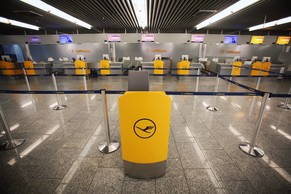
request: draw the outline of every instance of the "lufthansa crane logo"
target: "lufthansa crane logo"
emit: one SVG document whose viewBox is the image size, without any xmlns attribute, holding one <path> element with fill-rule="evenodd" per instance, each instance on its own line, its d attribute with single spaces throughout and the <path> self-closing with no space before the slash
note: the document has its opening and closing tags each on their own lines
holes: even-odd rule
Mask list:
<svg viewBox="0 0 291 194">
<path fill-rule="evenodd" d="M 156 130 L 156 126 L 154 122 L 152 120 L 145 118 L 141 119 L 138 119 L 140 120 L 136 121 L 133 127 L 135 134 L 139 137 L 143 139 L 146 139 L 151 137 L 155 134 Z"/>
</svg>

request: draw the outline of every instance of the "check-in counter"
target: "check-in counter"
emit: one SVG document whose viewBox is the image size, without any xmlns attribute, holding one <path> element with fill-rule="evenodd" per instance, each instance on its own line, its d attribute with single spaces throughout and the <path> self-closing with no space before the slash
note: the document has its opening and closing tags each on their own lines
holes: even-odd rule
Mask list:
<svg viewBox="0 0 291 194">
<path fill-rule="evenodd" d="M 122 68 L 123 70 L 123 63 L 121 62 L 111 62 L 110 65 L 111 70 L 111 74 L 115 74 L 122 75 L 123 73 Z"/>
<path fill-rule="evenodd" d="M 152 61 L 148 62 L 141 62 L 142 69 L 143 69 L 149 72 L 149 74 L 153 74 L 153 72 L 154 62 Z"/>
<path fill-rule="evenodd" d="M 39 62 L 41 63 L 35 63 L 33 64 L 35 69 L 35 74 L 38 75 L 50 74 L 52 70 L 53 64 L 51 63 L 43 63 Z"/>
<path fill-rule="evenodd" d="M 217 63 L 216 67 L 216 71 L 215 72 L 221 75 L 231 75 L 232 69 L 232 65 L 230 64 L 221 63 Z"/>
<path fill-rule="evenodd" d="M 192 63 L 194 62 L 190 63 L 190 75 L 197 75 L 198 71 L 198 69 L 200 69 L 200 73 L 201 73 L 201 69 L 205 69 L 205 68 L 204 64 L 200 63 Z"/>
<path fill-rule="evenodd" d="M 75 68 L 73 63 L 63 63 L 62 66 L 63 69 L 64 67 L 64 74 L 68 75 L 72 75 L 73 74 L 74 76 L 75 72 L 75 69 L 73 68 Z"/>
<path fill-rule="evenodd" d="M 231 75 L 232 70 L 232 66 L 231 64 L 221 63 L 217 63 L 216 70 L 216 72 L 220 74 L 221 75 Z M 252 64 L 247 61 L 242 65 L 242 67 L 240 75 L 251 75 L 251 72 Z M 273 64 L 272 62 L 270 72 L 277 73 L 284 72 L 286 65 L 284 64 Z M 275 74 L 271 74 L 269 75 L 273 75 Z M 284 69 L 284 70 L 282 69 L 283 67 Z"/>
</svg>

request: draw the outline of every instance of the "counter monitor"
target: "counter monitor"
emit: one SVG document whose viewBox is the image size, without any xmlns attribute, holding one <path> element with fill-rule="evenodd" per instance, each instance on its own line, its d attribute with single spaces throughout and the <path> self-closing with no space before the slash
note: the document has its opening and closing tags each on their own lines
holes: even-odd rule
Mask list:
<svg viewBox="0 0 291 194">
<path fill-rule="evenodd" d="M 73 42 L 72 35 L 60 35 L 59 37 L 61 45 L 62 44 L 72 43 Z"/>
<path fill-rule="evenodd" d="M 141 41 L 144 42 L 154 42 L 154 34 L 141 34 Z"/>
<path fill-rule="evenodd" d="M 108 34 L 108 38 L 107 36 L 108 40 L 107 38 L 108 42 L 120 42 L 121 40 L 121 35 L 119 34 Z"/>
<path fill-rule="evenodd" d="M 204 39 L 204 35 L 196 35 L 192 34 L 191 38 L 191 42 L 196 43 L 203 43 Z"/>
<path fill-rule="evenodd" d="M 27 41 L 31 44 L 40 44 L 41 43 L 40 36 L 29 36 L 29 41 Z"/>
<path fill-rule="evenodd" d="M 279 36 L 276 42 L 276 44 L 281 45 L 288 45 L 290 40 L 290 36 Z"/>
<path fill-rule="evenodd" d="M 264 36 L 252 36 L 251 41 L 250 43 L 253 44 L 262 44 L 264 40 Z"/>
<path fill-rule="evenodd" d="M 238 36 L 234 35 L 228 35 L 224 37 L 224 44 L 236 44 L 237 42 Z"/>
</svg>

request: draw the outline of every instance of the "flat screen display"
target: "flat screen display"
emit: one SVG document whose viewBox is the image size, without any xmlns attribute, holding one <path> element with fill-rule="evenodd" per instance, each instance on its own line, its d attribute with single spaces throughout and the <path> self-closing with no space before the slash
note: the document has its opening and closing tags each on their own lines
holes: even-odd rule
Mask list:
<svg viewBox="0 0 291 194">
<path fill-rule="evenodd" d="M 108 34 L 108 40 L 107 38 L 108 42 L 120 42 L 121 41 L 121 37 L 120 34 Z"/>
<path fill-rule="evenodd" d="M 29 42 L 31 44 L 37 44 L 41 43 L 40 36 L 30 36 L 29 39 L 28 43 Z"/>
<path fill-rule="evenodd" d="M 279 36 L 276 42 L 276 44 L 283 45 L 288 45 L 290 40 L 290 36 Z"/>
<path fill-rule="evenodd" d="M 204 39 L 204 35 L 196 35 L 192 34 L 191 38 L 191 42 L 198 43 L 203 43 Z"/>
<path fill-rule="evenodd" d="M 234 35 L 228 35 L 230 36 L 225 36 L 224 39 L 224 44 L 236 44 L 238 39 L 238 36 Z"/>
<path fill-rule="evenodd" d="M 141 37 L 141 41 L 144 42 L 154 42 L 154 34 L 142 34 Z"/>
<path fill-rule="evenodd" d="M 252 36 L 251 40 L 251 44 L 262 44 L 264 40 L 264 36 Z"/>
<path fill-rule="evenodd" d="M 61 35 L 59 36 L 60 42 L 61 44 L 72 43 L 73 42 L 72 35 Z"/>
</svg>

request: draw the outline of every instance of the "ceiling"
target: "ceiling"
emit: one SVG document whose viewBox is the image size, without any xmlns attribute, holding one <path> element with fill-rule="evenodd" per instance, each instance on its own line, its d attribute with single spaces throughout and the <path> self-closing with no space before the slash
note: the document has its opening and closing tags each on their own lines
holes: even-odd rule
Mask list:
<svg viewBox="0 0 291 194">
<path fill-rule="evenodd" d="M 290 0 L 262 0 L 245 9 L 236 13 L 235 14 L 202 29 L 198 31 L 194 26 L 216 13 L 208 11 L 215 10 L 218 12 L 238 1 L 239 0 L 147 0 L 148 10 L 148 27 L 144 29 L 139 28 L 136 17 L 133 11 L 131 0 L 42 0 L 45 2 L 93 26 L 93 29 L 89 30 L 55 16 L 17 0 L 1 0 L 0 16 L 20 21 L 41 27 L 41 31 L 35 31 L 5 24 L 0 24 L 0 34 L 4 35 L 27 34 L 55 34 L 66 33 L 70 34 L 83 33 L 133 33 L 137 32 L 162 33 L 190 33 L 229 34 L 291 35 L 291 23 L 274 27 L 267 29 L 250 32 L 246 28 L 256 25 L 275 20 L 290 16 L 291 14 L 289 7 Z"/>
</svg>

